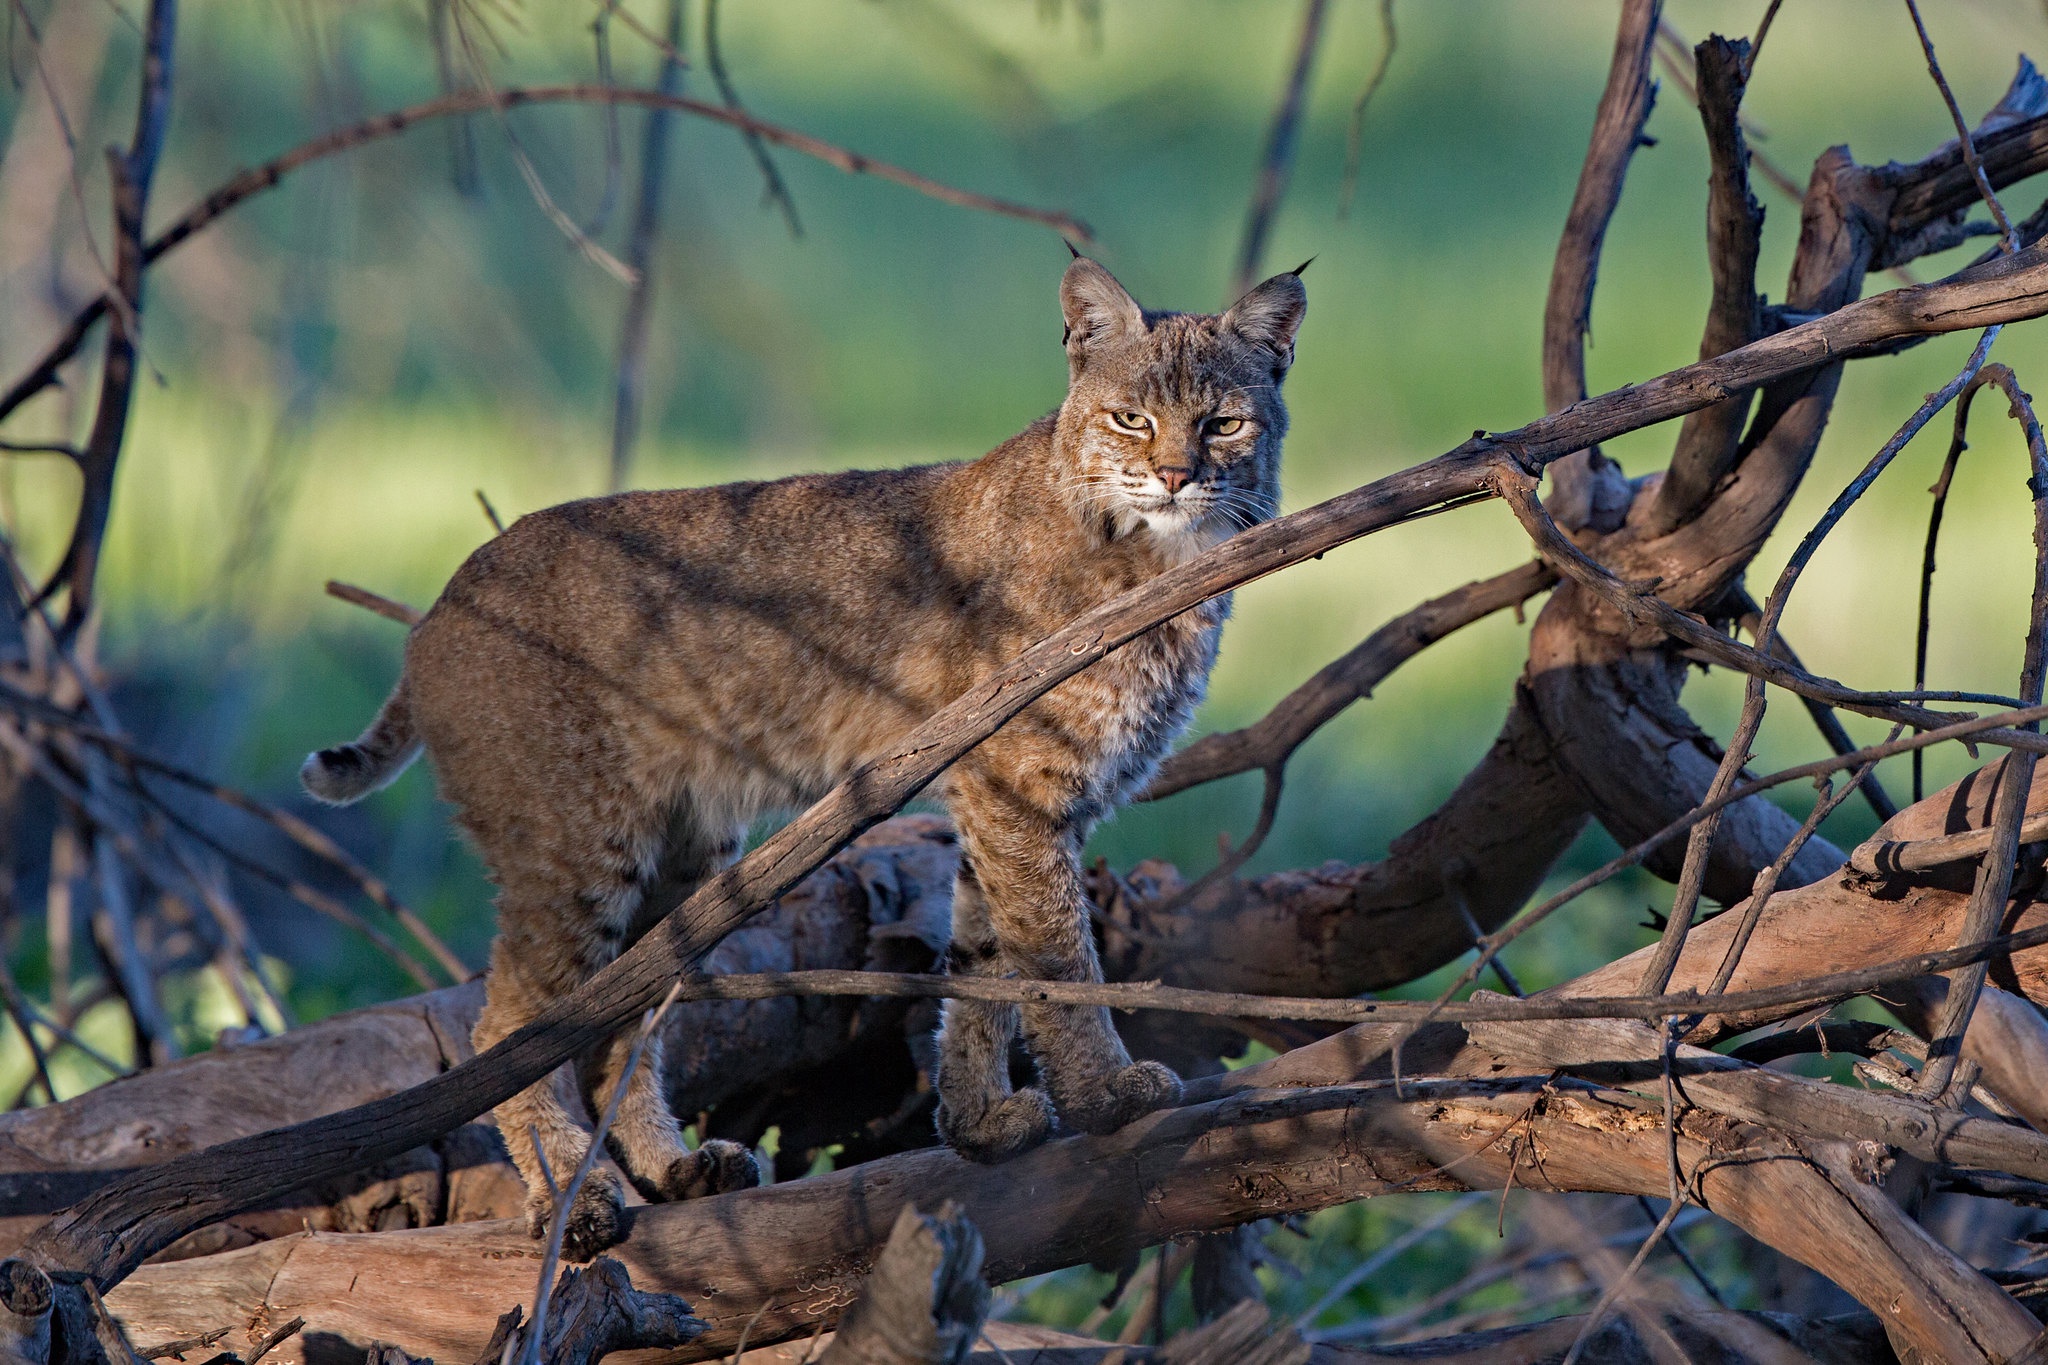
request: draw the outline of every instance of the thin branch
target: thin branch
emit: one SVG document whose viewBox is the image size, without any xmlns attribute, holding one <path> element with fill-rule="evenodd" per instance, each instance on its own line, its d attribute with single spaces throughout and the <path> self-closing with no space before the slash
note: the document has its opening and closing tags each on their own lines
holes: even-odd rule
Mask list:
<svg viewBox="0 0 2048 1365">
<path fill-rule="evenodd" d="M 1233 278 L 1233 297 L 1241 296 L 1255 284 L 1275 216 L 1292 175 L 1309 81 L 1321 41 L 1329 0 L 1307 0 L 1289 75 L 1274 113 L 1253 190 Z"/>
<path fill-rule="evenodd" d="M 615 101 L 604 104 L 605 175 L 598 206 L 582 229 L 586 236 L 594 238 L 603 232 L 616 208 L 623 175 L 619 109 Z M 610 23 L 620 7 L 620 0 L 605 0 L 591 26 L 596 70 L 599 83 L 609 88 L 615 85 L 610 39 Z"/>
<path fill-rule="evenodd" d="M 1832 707 L 1812 698 L 1800 697 L 1802 703 L 1830 750 L 1839 755 L 1851 753 L 1858 747 L 1849 735 Z M 1898 814 L 1899 809 L 1873 771 L 1863 778 L 1858 787 L 1881 823 Z M 1736 623 L 1755 641 L 1761 626 L 1762 608 L 1746 591 L 1738 586 L 1733 597 L 1742 612 Z M 1798 653 L 1779 631 L 1776 637 L 1775 652 L 1796 668 L 1807 670 Z"/>
<path fill-rule="evenodd" d="M 1760 55 L 1766 39 L 1782 4 L 1782 0 L 1770 0 L 1765 12 L 1758 25 L 1746 63 L 1745 80 L 1753 72 L 1755 64 Z"/>
<path fill-rule="evenodd" d="M 1694 49 L 1699 81 L 1696 98 L 1710 155 L 1707 237 L 1712 294 L 1699 350 L 1703 359 L 1754 340 L 1763 330 L 1762 302 L 1755 287 L 1764 213 L 1748 185 L 1749 149 L 1743 137 L 1740 108 L 1746 88 L 1748 45 L 1714 36 Z M 1667 532 L 1700 512 L 1737 462 L 1743 424 L 1752 405 L 1753 392 L 1744 392 L 1684 419 L 1643 535 L 1646 539 Z"/>
<path fill-rule="evenodd" d="M 684 983 L 680 977 L 658 1006 L 646 1013 L 582 1157 L 568 1182 L 558 1191 L 536 1289 L 533 1308 L 527 1322 L 524 1346 L 519 1354 L 520 1365 L 540 1365 L 546 1322 L 573 1203 L 590 1175 L 648 1043 L 679 996 Z M 534 1151 L 541 1152 L 541 1145 L 536 1141 Z"/>
<path fill-rule="evenodd" d="M 1962 861 L 1978 859 L 1990 851 L 1995 841 L 1992 829 L 1986 827 L 1920 840 L 1890 841 L 1873 838 L 1851 850 L 1848 866 L 1857 871 L 1871 876 L 1894 876 L 1902 872 L 1924 871 Z M 2048 811 L 2027 816 L 2021 825 L 2019 843 L 2026 844 L 2048 840 Z"/>
<path fill-rule="evenodd" d="M 1656 1022 L 1675 1016 L 1778 1011 L 1836 1002 L 1917 977 L 2000 961 L 2048 943 L 2048 923 L 1981 941 L 1741 992 L 1683 991 L 1612 996 L 1541 995 L 1522 999 L 1484 992 L 1464 1002 L 1271 996 L 1168 986 L 1156 981 L 1099 983 L 823 969 L 686 978 L 676 989 L 679 1002 L 748 1001 L 811 997 L 973 1000 L 996 1003 L 1105 1007 L 1122 1011 L 1153 1010 L 1218 1018 L 1333 1023 L 1507 1023 L 1564 1020 L 1623 1019 Z"/>
<path fill-rule="evenodd" d="M 1814 806 L 1796 834 L 1777 858 L 1759 874 L 1741 918 L 1709 988 L 1709 994 L 1720 994 L 1732 978 L 1752 935 L 1786 870 L 1823 823 L 1873 771 L 1875 763 L 1864 763 L 1837 793 L 1823 785 Z M 1900 731 L 1895 728 L 1891 737 L 1895 739 Z"/>
<path fill-rule="evenodd" d="M 336 580 L 329 580 L 324 587 L 327 594 L 409 627 L 416 626 L 425 614 L 416 609 L 357 586 Z"/>
<path fill-rule="evenodd" d="M 743 138 L 764 181 L 764 201 L 779 207 L 793 239 L 804 235 L 793 197 L 774 160 L 760 136 L 751 130 L 743 130 Z M 720 43 L 719 0 L 705 0 L 703 22 L 706 65 L 727 108 L 744 114 L 742 102 L 724 62 Z"/>
<path fill-rule="evenodd" d="M 1338 218 L 1348 217 L 1357 187 L 1363 154 L 1363 130 L 1368 109 L 1386 79 L 1396 50 L 1398 37 L 1394 19 L 1394 0 L 1380 0 L 1379 13 L 1382 41 L 1380 54 L 1364 88 L 1353 106 L 1347 131 L 1346 156 L 1339 200 Z"/>
<path fill-rule="evenodd" d="M 1037 209 L 1008 200 L 959 189 L 818 138 L 717 105 L 656 91 L 585 84 L 501 89 L 495 96 L 480 90 L 459 91 L 378 116 L 312 140 L 229 179 L 146 243 L 142 265 L 149 266 L 244 200 L 276 187 L 287 175 L 315 161 L 396 135 L 423 121 L 541 104 L 610 102 L 647 108 L 666 108 L 724 124 L 850 173 L 877 176 L 944 203 L 1036 223 L 1082 243 L 1094 241 L 1090 226 L 1070 214 Z M 111 301 L 104 293 L 80 310 L 67 328 L 21 378 L 0 395 L 0 420 L 55 381 L 57 369 L 75 354 L 92 325 L 105 315 Z"/>
<path fill-rule="evenodd" d="M 1962 157 L 1999 230 L 2006 252 L 2017 252 L 2021 244 L 2013 225 L 1990 183 L 1976 150 L 1971 130 L 1940 67 L 1931 38 L 1925 26 L 1916 0 L 1903 0 L 1911 17 L 1931 75 L 1939 90 L 1956 128 Z"/>
<path fill-rule="evenodd" d="M 2020 682 L 2021 698 L 2036 702 L 2042 697 L 2048 662 L 2048 445 L 2027 396 L 2008 367 L 1987 365 L 1968 392 L 1985 385 L 1998 385 L 2010 402 L 2010 415 L 2022 425 L 2029 461 L 2028 487 L 2032 495 L 2036 560 L 2030 618 Z M 1967 943 L 1991 937 L 2004 918 L 2015 871 L 2020 835 L 2035 765 L 2033 754 L 2013 752 L 2004 759 L 1992 805 L 1992 844 L 1980 863 L 1958 941 Z M 1937 1028 L 1930 1035 L 1928 1056 L 1917 1091 L 1929 1099 L 1946 1093 L 1960 1056 L 1962 1040 L 1986 980 L 1987 970 L 1977 964 L 1951 978 Z M 1966 421 L 1966 409 L 1959 405 L 1958 422 Z"/>
<path fill-rule="evenodd" d="M 0 441 L 0 452 L 12 454 L 49 454 L 62 455 L 77 464 L 83 464 L 86 454 L 76 445 L 60 442 L 26 442 Z"/>
<path fill-rule="evenodd" d="M 477 90 L 488 97 L 488 109 L 496 118 L 516 167 L 535 204 L 579 254 L 630 288 L 638 282 L 636 273 L 596 242 L 554 199 L 511 124 L 508 113 L 509 107 L 499 98 L 482 55 L 477 52 L 463 17 L 466 10 L 459 4 L 452 9 L 453 29 Z M 614 117 L 617 107 L 614 87 L 605 79 L 601 85 L 608 97 L 600 101 Z"/>
<path fill-rule="evenodd" d="M 1538 560 L 1426 601 L 1383 625 L 1358 645 L 1294 689 L 1257 722 L 1243 729 L 1204 736 L 1167 760 L 1139 799 L 1158 800 L 1197 785 L 1246 772 L 1282 767 L 1310 736 L 1356 701 L 1370 697 L 1374 689 L 1406 661 L 1452 633 L 1506 607 L 1517 607 L 1556 582 L 1555 572 Z"/>
<path fill-rule="evenodd" d="M 30 603 L 38 606 L 60 588 L 70 588 L 61 635 L 68 640 L 82 627 L 91 610 L 99 557 L 111 508 L 116 468 L 124 439 L 139 350 L 143 275 L 147 264 L 144 232 L 149 193 L 169 121 L 177 0 L 152 0 L 144 44 L 136 126 L 128 151 L 108 150 L 115 224 L 115 285 L 100 298 L 114 305 L 115 316 L 103 358 L 100 390 L 93 425 L 79 462 L 82 476 L 81 500 L 70 541 L 58 566 Z"/>
<path fill-rule="evenodd" d="M 4 953 L 0 953 L 0 1002 L 4 1002 L 5 1011 L 15 1024 L 23 1039 L 31 1058 L 34 1078 L 40 1085 L 49 1103 L 54 1104 L 60 1100 L 49 1071 L 47 1056 L 32 1027 L 31 1007 L 18 986 Z"/>
<path fill-rule="evenodd" d="M 1928 396 L 1840 494 L 1797 546 L 1766 600 L 1757 634 L 1757 652 L 1767 655 L 1773 651 L 1777 627 L 1796 583 L 1826 538 L 1915 435 L 1973 381 L 1984 364 L 2000 329 L 1986 329 L 1961 371 L 1944 386 Z M 1691 833 L 1672 908 L 1657 950 L 1645 970 L 1641 989 L 1648 993 L 1661 990 L 1675 968 L 1704 887 L 1710 849 L 1721 820 L 1717 816 L 1700 824 Z M 1738 782 L 1766 710 L 1765 679 L 1751 673 L 1740 718 L 1708 790 L 1708 797 L 1720 795 Z"/>
<path fill-rule="evenodd" d="M 1654 594 L 1654 584 L 1629 584 L 1583 553 L 1548 515 L 1533 493 L 1533 479 L 1510 467 L 1500 467 L 1496 474 L 1496 486 L 1550 563 L 1613 605 L 1633 627 L 1661 631 L 1687 644 L 1706 659 L 1763 679 L 1787 690 L 1844 709 L 1918 728 L 1933 729 L 1953 722 L 1958 716 L 1907 704 L 1915 699 L 1990 699 L 1984 694 L 1859 691 L 1814 675 L 1723 636 L 1701 618 L 1675 608 Z M 2048 752 L 2048 741 L 2033 735 L 2002 736 L 2013 747 L 2032 752 Z M 2009 704 L 2009 699 L 1999 698 L 1993 704 Z"/>
<path fill-rule="evenodd" d="M 641 149 L 640 180 L 627 256 L 636 276 L 624 310 L 616 370 L 609 487 L 615 492 L 626 487 L 631 457 L 640 427 L 646 346 L 654 291 L 653 260 L 659 236 L 673 113 L 660 108 L 647 110 Z M 668 94 L 679 93 L 682 67 L 664 54 L 657 79 L 657 89 Z M 684 0 L 668 0 L 667 32 L 671 47 L 681 39 Z M 749 146 L 759 145 L 757 136 L 747 131 Z"/>
</svg>

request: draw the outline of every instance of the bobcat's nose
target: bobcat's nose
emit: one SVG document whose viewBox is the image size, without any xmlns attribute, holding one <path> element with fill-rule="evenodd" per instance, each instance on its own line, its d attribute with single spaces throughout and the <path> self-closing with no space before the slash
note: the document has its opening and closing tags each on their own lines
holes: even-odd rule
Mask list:
<svg viewBox="0 0 2048 1365">
<path fill-rule="evenodd" d="M 1175 495 L 1192 481 L 1192 470 L 1182 466 L 1165 466 L 1157 468 L 1155 472 L 1169 495 Z"/>
</svg>

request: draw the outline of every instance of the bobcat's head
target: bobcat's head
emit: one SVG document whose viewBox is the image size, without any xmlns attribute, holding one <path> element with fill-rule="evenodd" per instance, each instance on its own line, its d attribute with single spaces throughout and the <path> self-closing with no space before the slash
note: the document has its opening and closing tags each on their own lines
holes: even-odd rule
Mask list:
<svg viewBox="0 0 2048 1365">
<path fill-rule="evenodd" d="M 1287 418 L 1279 387 L 1293 359 L 1294 339 L 1307 305 L 1299 270 L 1267 279 L 1220 316 L 1143 310 L 1105 268 L 1087 258 L 1076 258 L 1060 287 L 1070 371 L 1070 389 L 1057 417 L 1056 442 L 1071 504 L 1113 536 L 1149 532 L 1169 559 L 1179 560 L 1276 514 L 1279 495 L 1278 467 Z"/>
</svg>

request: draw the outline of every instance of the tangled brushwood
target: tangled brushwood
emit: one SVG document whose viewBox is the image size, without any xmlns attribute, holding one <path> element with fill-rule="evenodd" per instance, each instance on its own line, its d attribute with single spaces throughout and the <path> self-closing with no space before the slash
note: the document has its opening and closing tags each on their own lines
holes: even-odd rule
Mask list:
<svg viewBox="0 0 2048 1365">
<path fill-rule="evenodd" d="M 53 883 L 90 885 L 100 992 L 133 1019 L 139 1070 L 57 1104 L 48 1055 L 81 1050 L 68 956 L 43 1001 L 0 972 L 0 998 L 37 1071 L 0 1126 L 0 1357 L 49 1365 L 160 1359 L 387 1362 L 663 1360 L 1325 1362 L 1407 1359 L 2048 1361 L 2048 1282 L 1985 1273 L 1933 1237 L 1913 1212 L 1933 1191 L 2048 1208 L 2048 772 L 2038 772 L 2048 631 L 2048 449 L 2023 381 L 1994 356 L 1999 329 L 2048 314 L 2048 208 L 2015 219 L 2000 194 L 2048 168 L 2048 83 L 2024 60 L 2004 99 L 1972 127 L 1955 103 L 1914 5 L 1888 14 L 1915 33 L 1957 136 L 1917 161 L 1868 166 L 1832 148 L 1799 189 L 1799 235 L 1782 303 L 1758 293 L 1763 222 L 1741 103 L 1777 3 L 1754 39 L 1676 43 L 1657 0 L 1627 0 L 1551 282 L 1542 347 L 1545 416 L 1245 531 L 1088 613 L 1023 652 L 678 905 L 629 951 L 480 1055 L 468 1048 L 484 989 L 381 880 L 306 821 L 149 754 L 126 734 L 94 654 L 95 585 L 138 368 L 147 269 L 296 169 L 427 122 L 539 103 L 634 104 L 737 129 L 795 225 L 771 147 L 1084 238 L 1085 223 L 945 185 L 745 113 L 710 43 L 722 104 L 618 84 L 463 90 L 345 128 L 232 178 L 152 236 L 144 228 L 176 82 L 175 0 L 148 4 L 134 138 L 112 156 L 114 220 L 105 290 L 0 399 L 0 422 L 75 368 L 89 332 L 104 327 L 89 438 L 62 446 L 84 488 L 66 551 L 41 579 L 13 563 L 0 738 L 7 784 L 54 793 Z M 1204 737 L 1167 761 L 1143 800 L 1248 772 L 1265 779 L 1253 834 L 1192 882 L 1158 863 L 1089 877 L 1105 985 L 941 975 L 957 849 L 946 824 L 900 808 L 1048 689 L 1233 587 L 1412 519 L 1499 499 L 1529 534 L 1533 562 L 1418 605 L 1312 676 L 1252 726 Z M 1947 423 L 1952 472 L 1974 412 L 1984 463 L 2025 455 L 2037 550 L 2023 669 L 2010 695 L 1867 691 L 1807 671 L 1779 625 L 1820 544 L 1917 431 Z M 1620 1228 L 1568 1200 L 1542 1200 L 1488 1273 L 1510 1280 L 1547 1256 L 1579 1267 L 1578 1312 L 1388 1350 L 1413 1318 L 1324 1327 L 1267 1318 L 1249 1226 L 1394 1192 L 1516 1190 L 1637 1196 L 1646 1218 Z M 1301 743 L 1406 662 L 1459 628 L 1543 596 L 1496 742 L 1449 798 L 1374 862 L 1248 877 Z M 564 1268 L 559 1223 L 592 1168 L 556 1172 L 555 1240 L 528 1239 L 525 1188 L 482 1115 L 622 1031 L 662 1066 L 670 1103 L 708 1139 L 782 1134 L 779 1184 L 629 1211 L 623 1240 L 597 1261 Z M 1181 1103 L 1102 1136 L 1064 1136 L 999 1165 L 973 1165 L 934 1145 L 929 1034 L 937 999 L 1115 1007 L 1128 1050 L 1191 1077 Z M 1651 110 L 1660 56 L 1698 108 L 1712 167 L 1706 232 L 1713 291 L 1696 364 L 1589 397 L 1582 351 L 1602 241 Z M 224 865 L 263 876 L 402 962 L 422 994 L 179 1059 L 161 983 L 209 962 L 240 989 L 268 990 Z M 1914 410 L 1801 540 L 1761 603 L 1743 581 L 1810 469 L 1846 367 L 1955 331 L 1977 334 L 1965 367 Z M 1560 906 L 1637 865 L 1676 885 L 1657 943 L 1526 998 L 1496 954 Z M 1748 1313 L 1675 1288 L 1643 1263 L 1710 1218 L 1821 1274 L 1863 1307 L 1831 1318 Z M 988 1285 L 1084 1263 L 1125 1267 L 1123 1345 L 993 1321 Z M 1328 2 L 1310 0 L 1255 189 L 1239 273 L 1251 280 L 1287 183 Z M 345 904 L 186 816 L 194 800 L 236 809 L 351 881 L 374 911 Z M 1835 757 L 1759 777 L 1745 766 L 1769 700 L 1788 693 L 1813 716 Z M 1879 759 L 1959 743 L 1989 751 L 1970 777 L 1902 807 L 1876 783 Z M 1745 675 L 1735 733 L 1711 743 L 1681 705 L 1684 676 L 1699 664 Z M 1624 848 L 1611 863 L 1532 905 L 1561 854 L 1595 820 Z M 1630 481 L 1600 444 L 1666 422 L 1677 430 L 1663 473 Z M 1866 293 L 1866 280 L 1981 237 L 1983 255 L 1947 278 Z M 1183 1272 L 1205 1325 L 1164 1343 L 1136 1344 Z M 1868 801 L 1884 825 L 1846 852 L 1817 830 L 1847 800 Z M 1469 964 L 1435 1003 L 1371 998 L 1464 959 Z M 645 321 L 620 354 L 621 440 L 629 444 Z M 1861 1086 L 1772 1068 L 1805 1054 L 1852 1057 Z M 562 217 L 572 242 L 637 288 L 647 243 L 618 262 Z M 1836 713 L 1891 721 L 1887 742 L 1857 748 Z M 1767 798 L 1796 781 L 1819 788 L 1804 822 Z M 1854 999 L 1879 1002 L 1895 1024 L 1829 1016 Z M 403 621 L 407 607 L 338 584 L 336 594 Z M 1275 1055 L 1227 1071 L 1250 1038 Z M 284 1006 L 245 997 L 251 1020 Z"/>
</svg>

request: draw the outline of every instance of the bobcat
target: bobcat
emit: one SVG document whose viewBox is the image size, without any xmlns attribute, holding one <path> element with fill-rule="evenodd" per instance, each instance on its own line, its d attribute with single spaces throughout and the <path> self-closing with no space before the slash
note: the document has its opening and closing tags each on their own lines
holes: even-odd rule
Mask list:
<svg viewBox="0 0 2048 1365">
<path fill-rule="evenodd" d="M 498 887 L 499 932 L 474 1045 L 484 1050 L 601 968 L 741 849 L 748 822 L 766 810 L 804 806 L 1018 652 L 1076 616 L 1275 512 L 1285 412 L 1279 392 L 1307 301 L 1296 270 L 1265 281 L 1221 316 L 1144 311 L 1102 265 L 1077 255 L 1060 285 L 1070 383 L 1062 406 L 976 461 L 619 495 L 569 503 L 527 516 L 471 555 L 409 637 L 403 676 L 363 737 L 308 758 L 301 781 L 320 800 L 349 803 L 392 779 L 424 748 Z M 1202 697 L 1229 602 L 1221 598 L 1176 617 L 1049 692 L 952 768 L 938 784 L 962 841 L 948 969 L 964 974 L 1100 980 L 1078 857 L 1092 824 L 1142 786 Z M 945 1006 L 939 1044 L 937 1129 L 948 1144 L 973 1160 L 998 1161 L 1045 1140 L 1058 1114 L 1078 1129 L 1101 1134 L 1179 1099 L 1179 1078 L 1156 1062 L 1132 1062 L 1104 1009 L 953 1002 Z M 645 1197 L 668 1200 L 752 1186 L 759 1175 L 743 1146 L 711 1140 L 689 1151 L 663 1095 L 661 1056 L 651 1051 L 633 1076 L 608 1139 L 613 1154 Z M 567 1068 L 496 1108 L 499 1129 L 528 1186 L 530 1226 L 541 1236 L 551 1209 L 541 1158 L 557 1178 L 576 1167 L 590 1139 L 567 1105 Z M 600 1171 L 572 1208 L 564 1245 L 585 1260 L 622 1235 L 622 1190 Z M 578 1063 L 584 1098 L 608 1096 L 629 1050 L 623 1035 Z M 1007 1062 L 1019 1016 L 1046 1088 L 1011 1089 Z"/>
</svg>

